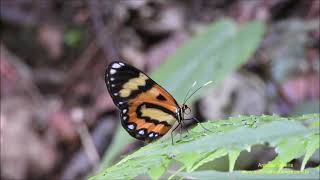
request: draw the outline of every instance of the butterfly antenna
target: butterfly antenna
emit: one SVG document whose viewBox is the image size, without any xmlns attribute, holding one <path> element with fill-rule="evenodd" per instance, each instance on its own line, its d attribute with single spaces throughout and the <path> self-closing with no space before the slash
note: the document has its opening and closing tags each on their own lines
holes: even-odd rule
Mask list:
<svg viewBox="0 0 320 180">
<path fill-rule="evenodd" d="M 185 104 L 187 100 L 187 98 L 191 90 L 197 83 L 197 81 L 194 81 L 194 82 L 187 92 L 187 93 L 184 99 L 183 104 Z"/>
<path fill-rule="evenodd" d="M 194 94 L 202 88 L 210 84 L 211 82 L 212 84 L 212 81 L 208 81 L 208 82 L 199 87 L 187 98 L 186 99 L 184 103 L 188 101 Z"/>
</svg>

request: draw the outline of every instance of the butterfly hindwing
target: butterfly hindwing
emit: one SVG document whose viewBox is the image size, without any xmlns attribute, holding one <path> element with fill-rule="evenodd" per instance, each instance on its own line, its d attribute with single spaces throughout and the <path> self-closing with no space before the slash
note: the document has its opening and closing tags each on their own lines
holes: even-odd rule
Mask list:
<svg viewBox="0 0 320 180">
<path fill-rule="evenodd" d="M 108 67 L 106 73 L 106 82 L 108 90 L 115 104 L 120 110 L 121 123 L 130 135 L 138 139 L 146 141 L 151 141 L 159 138 L 169 131 L 177 119 L 177 110 L 179 106 L 170 94 L 145 74 L 137 69 L 131 66 L 121 62 L 113 62 Z"/>
</svg>

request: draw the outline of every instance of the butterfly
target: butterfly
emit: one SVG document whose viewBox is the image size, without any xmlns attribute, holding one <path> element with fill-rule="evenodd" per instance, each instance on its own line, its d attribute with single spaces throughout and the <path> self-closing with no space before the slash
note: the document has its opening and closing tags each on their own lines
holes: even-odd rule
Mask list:
<svg viewBox="0 0 320 180">
<path fill-rule="evenodd" d="M 158 139 L 166 134 L 172 127 L 178 120 L 178 126 L 176 126 L 172 132 L 183 123 L 185 113 L 190 109 L 185 103 L 188 98 L 186 97 L 183 104 L 180 106 L 170 93 L 163 88 L 144 73 L 132 66 L 119 61 L 114 61 L 108 65 L 105 75 L 105 80 L 108 91 L 115 105 L 119 108 L 120 112 L 121 123 L 124 129 L 133 137 L 142 141 L 151 142 Z M 197 89 L 192 95 L 198 90 L 209 83 L 206 84 Z M 188 95 L 191 88 L 190 88 L 187 94 Z M 195 118 L 190 118 L 195 120 Z"/>
</svg>

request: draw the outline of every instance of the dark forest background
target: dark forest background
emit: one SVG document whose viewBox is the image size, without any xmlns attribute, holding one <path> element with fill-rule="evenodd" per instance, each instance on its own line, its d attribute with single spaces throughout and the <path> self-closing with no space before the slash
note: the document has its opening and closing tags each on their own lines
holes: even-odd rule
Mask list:
<svg viewBox="0 0 320 180">
<path fill-rule="evenodd" d="M 122 60 L 144 71 L 149 74 L 159 67 L 173 52 L 194 35 L 202 31 L 208 24 L 223 18 L 231 18 L 239 25 L 255 20 L 265 22 L 267 29 L 263 40 L 254 56 L 236 72 L 225 80 L 220 94 L 212 93 L 196 102 L 193 107 L 196 116 L 203 119 L 216 119 L 242 114 L 279 114 L 284 116 L 315 112 L 319 112 L 319 68 L 320 30 L 319 26 L 320 0 L 153 0 L 86 0 L 63 1 L 59 0 L 0 0 L 1 52 L 0 61 L 1 89 L 1 179 L 74 179 L 88 175 L 94 167 L 99 166 L 99 161 L 109 147 L 119 122 L 117 111 L 106 89 L 103 77 L 106 67 L 111 61 Z M 123 154 L 129 153 L 143 145 L 141 142 L 133 141 L 118 153 Z M 210 111 L 202 107 L 214 107 Z M 242 95 L 235 99 L 235 94 Z"/>
</svg>

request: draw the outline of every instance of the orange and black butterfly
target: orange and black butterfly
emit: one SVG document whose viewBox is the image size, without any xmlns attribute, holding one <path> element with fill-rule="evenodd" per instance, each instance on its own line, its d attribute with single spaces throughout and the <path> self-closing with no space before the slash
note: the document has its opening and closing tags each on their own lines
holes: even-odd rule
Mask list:
<svg viewBox="0 0 320 180">
<path fill-rule="evenodd" d="M 175 129 L 179 126 L 184 118 L 185 111 L 190 108 L 184 104 L 186 99 L 182 106 L 179 106 L 175 99 L 163 88 L 142 72 L 134 67 L 119 61 L 115 61 L 110 64 L 106 70 L 105 79 L 106 85 L 115 105 L 120 109 L 121 124 L 130 135 L 137 139 L 149 142 L 158 139 L 167 133 L 175 123 L 177 120 L 179 124 Z"/>
</svg>

